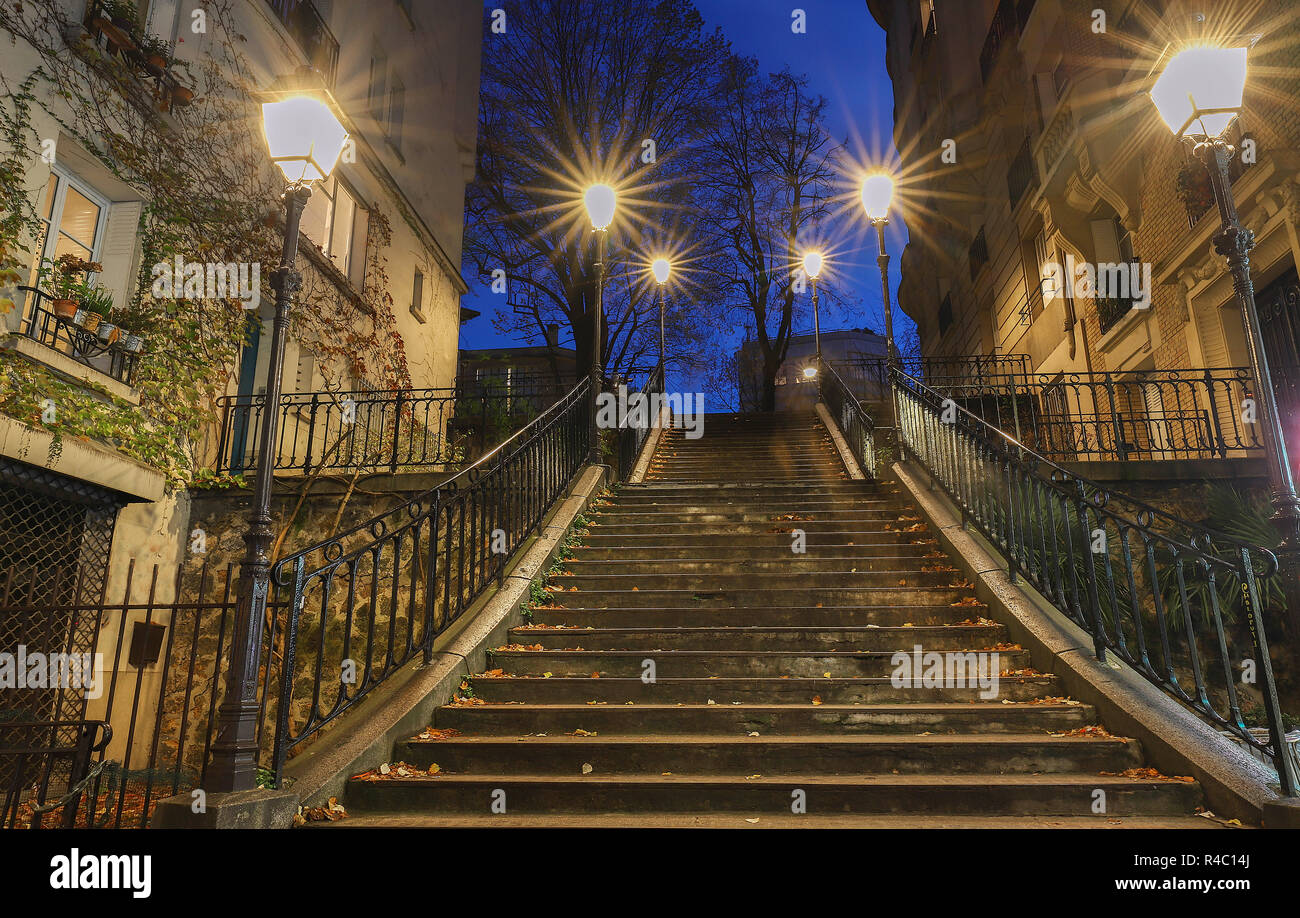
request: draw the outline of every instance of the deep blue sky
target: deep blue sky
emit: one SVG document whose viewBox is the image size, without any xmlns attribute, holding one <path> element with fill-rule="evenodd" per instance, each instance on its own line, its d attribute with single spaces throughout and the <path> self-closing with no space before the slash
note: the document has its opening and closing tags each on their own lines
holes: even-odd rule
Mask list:
<svg viewBox="0 0 1300 918">
<path fill-rule="evenodd" d="M 808 77 L 811 89 L 828 99 L 826 125 L 834 140 L 846 143 L 855 160 L 865 163 L 895 156 L 892 140 L 892 92 L 885 64 L 885 35 L 872 18 L 863 0 L 694 0 L 709 29 L 720 26 L 735 52 L 756 57 L 762 70 L 776 71 L 786 67 Z M 875 239 L 856 205 L 843 218 L 823 227 L 829 254 L 823 290 L 830 285 L 845 301 L 838 310 L 823 297 L 822 330 L 867 326 L 880 331 L 883 324 L 879 274 L 875 261 Z M 470 291 L 462 303 L 484 313 L 461 328 L 461 348 L 476 348 L 522 344 L 497 334 L 490 321 L 495 310 L 505 307 L 505 297 L 489 293 L 480 279 L 467 273 Z M 892 224 L 887 231 L 887 247 L 890 253 L 891 294 L 897 294 L 898 260 L 907 237 L 901 224 Z M 792 9 L 807 11 L 807 33 L 792 33 Z M 895 307 L 896 334 L 913 323 Z M 811 332 L 811 314 L 804 323 L 796 330 Z"/>
</svg>

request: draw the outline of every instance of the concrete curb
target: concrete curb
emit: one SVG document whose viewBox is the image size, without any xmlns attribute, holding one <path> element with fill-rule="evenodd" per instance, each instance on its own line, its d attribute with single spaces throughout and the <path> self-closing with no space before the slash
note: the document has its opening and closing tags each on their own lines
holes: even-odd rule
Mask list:
<svg viewBox="0 0 1300 918">
<path fill-rule="evenodd" d="M 661 436 L 664 428 L 671 418 L 669 409 L 665 405 L 661 410 L 658 421 L 652 427 L 627 483 L 642 483 Z"/>
<path fill-rule="evenodd" d="M 1096 707 L 1101 721 L 1114 733 L 1141 741 L 1148 763 L 1166 775 L 1192 775 L 1200 782 L 1209 809 L 1222 818 L 1236 818 L 1247 824 L 1273 826 L 1296 825 L 1300 812 L 1269 786 L 1276 780 L 1272 772 L 1118 659 L 1105 664 L 1096 659 L 1090 635 L 1067 619 L 1022 579 L 1013 584 L 997 551 L 976 532 L 962 528 L 960 513 L 942 493 L 927 486 L 924 473 L 905 463 L 894 463 L 893 470 L 900 484 L 929 522 L 943 548 L 951 554 L 953 562 L 976 587 L 976 596 L 989 605 L 989 616 L 1007 626 L 1011 639 L 1029 650 L 1032 664 L 1042 671 L 1057 674 L 1069 696 Z"/>
<path fill-rule="evenodd" d="M 506 642 L 507 630 L 523 623 L 520 605 L 527 599 L 531 582 L 551 567 L 573 521 L 609 481 L 610 470 L 604 466 L 589 466 L 580 471 L 569 495 L 559 502 L 498 589 L 479 599 L 452 627 L 435 641 L 433 664 L 411 669 L 379 689 L 336 727 L 286 765 L 285 775 L 303 805 L 321 805 L 331 796 L 341 797 L 348 777 L 390 761 L 395 742 L 414 735 L 430 724 L 433 710 L 449 700 L 464 676 L 486 669 L 487 650 Z"/>
<path fill-rule="evenodd" d="M 851 480 L 865 480 L 866 476 L 855 459 L 836 421 L 830 414 L 824 403 L 818 401 L 816 409 L 819 418 L 830 436 Z"/>
</svg>

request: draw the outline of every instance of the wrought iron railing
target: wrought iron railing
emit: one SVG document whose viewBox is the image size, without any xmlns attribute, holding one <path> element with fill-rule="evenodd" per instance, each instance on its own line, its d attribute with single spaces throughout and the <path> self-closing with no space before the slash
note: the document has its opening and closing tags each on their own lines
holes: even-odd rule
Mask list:
<svg viewBox="0 0 1300 918">
<path fill-rule="evenodd" d="M 877 454 L 874 422 L 868 411 L 862 406 L 857 396 L 832 365 L 824 360 L 820 363 L 818 379 L 821 399 L 838 425 L 851 453 L 863 472 L 873 478 L 877 476 Z"/>
<path fill-rule="evenodd" d="M 628 418 L 634 422 L 619 430 L 618 443 L 618 471 L 619 481 L 626 482 L 632 474 L 639 456 L 652 428 L 660 423 L 657 412 L 656 396 L 662 395 L 665 390 L 664 366 L 659 364 L 651 372 L 638 393 L 644 406 L 646 424 L 643 426 L 638 422 L 643 419 L 639 417 Z"/>
<path fill-rule="evenodd" d="M 70 829 L 88 823 L 88 817 L 81 807 L 86 802 L 92 825 L 95 808 L 93 791 L 86 793 L 92 777 L 92 757 L 104 750 L 113 735 L 111 729 L 102 721 L 29 721 L 0 719 L 0 828 L 39 828 L 48 824 Z"/>
<path fill-rule="evenodd" d="M 273 579 L 288 606 L 287 617 L 269 651 L 279 668 L 272 767 L 278 780 L 288 754 L 413 660 L 431 661 L 433 641 L 490 587 L 501 582 L 508 558 L 534 529 L 589 456 L 589 381 L 584 380 L 542 415 L 478 461 L 439 486 L 374 519 L 282 558 L 273 569 Z"/>
<path fill-rule="evenodd" d="M 1026 136 L 1008 168 L 1007 177 L 1007 186 L 1010 205 L 1013 211 L 1028 191 L 1037 186 L 1038 178 L 1030 138 Z"/>
<path fill-rule="evenodd" d="M 345 472 L 360 470 L 398 472 L 442 469 L 477 457 L 553 403 L 560 393 L 549 390 L 523 390 L 484 386 L 471 393 L 448 388 L 296 392 L 282 394 L 274 467 L 277 472 L 310 474 L 321 469 Z M 221 420 L 214 469 L 231 474 L 251 471 L 260 452 L 261 417 L 266 405 L 265 394 L 222 397 L 219 401 Z"/>
<path fill-rule="evenodd" d="M 963 355 L 928 357 L 897 357 L 898 365 L 906 372 L 925 381 L 933 379 L 976 380 L 991 375 L 1003 376 L 1012 375 L 1026 376 L 1030 373 L 1029 355 L 1014 354 L 1010 355 Z M 883 401 L 890 397 L 888 360 L 882 356 L 853 358 L 835 361 L 835 368 L 841 377 L 859 398 L 869 401 Z"/>
<path fill-rule="evenodd" d="M 145 828 L 160 800 L 203 785 L 215 732 L 215 708 L 223 693 L 236 605 L 236 570 L 233 564 L 216 570 L 204 565 L 163 573 L 157 565 L 140 573 L 130 560 L 109 585 L 88 592 L 59 582 L 80 579 L 80 573 L 55 570 L 50 592 L 38 593 L 31 584 L 50 581 L 50 572 L 0 572 L 0 620 L 18 644 L 28 644 L 28 654 L 50 647 L 49 634 L 62 629 L 65 637 L 55 646 L 74 655 L 95 654 L 95 684 L 60 689 L 86 698 L 85 706 L 112 729 L 91 746 L 88 774 L 70 767 L 79 739 L 58 712 L 51 716 L 47 689 L 8 692 L 5 714 L 56 732 L 33 732 L 20 743 L 0 732 L 0 787 L 8 787 L 23 747 L 31 763 L 46 754 L 57 769 L 39 783 L 34 803 L 29 793 L 4 819 L 39 828 L 35 810 L 65 796 L 85 773 L 78 809 L 46 817 L 45 826 L 57 819 L 75 819 L 76 827 Z M 270 649 L 283 641 L 276 629 L 284 620 L 282 601 L 274 597 L 264 646 Z M 272 668 L 267 666 L 259 691 L 264 711 Z M 61 598 L 32 602 L 43 594 Z M 259 739 L 270 733 L 259 723 Z M 30 790 L 32 770 L 22 783 Z"/>
<path fill-rule="evenodd" d="M 1155 370 L 1114 373 L 1031 374 L 1018 372 L 950 375 L 926 373 L 925 383 L 982 419 L 1013 436 L 1038 453 L 1059 462 L 1092 460 L 1135 459 L 1161 460 L 1245 458 L 1261 454 L 1262 444 L 1256 426 L 1243 420 L 1243 407 L 1252 396 L 1255 382 L 1248 367 Z"/>
<path fill-rule="evenodd" d="M 138 354 L 128 351 L 121 341 L 109 342 L 101 340 L 97 334 L 55 314 L 48 306 L 50 299 L 43 291 L 27 286 L 19 286 L 18 290 L 31 301 L 25 311 L 26 315 L 21 325 L 20 334 L 61 353 L 80 363 L 127 385 L 132 383 Z"/>
<path fill-rule="evenodd" d="M 327 86 L 334 86 L 339 54 L 339 44 L 312 0 L 267 0 L 270 7 L 305 53 L 312 67 L 321 74 Z"/>
<path fill-rule="evenodd" d="M 1276 767 L 1283 794 L 1297 794 L 1296 768 L 1285 754 L 1283 725 L 1265 632 L 1266 607 L 1276 616 L 1282 599 L 1276 582 L 1277 560 L 1270 551 L 1214 533 L 1072 474 L 900 370 L 894 375 L 900 444 L 961 511 L 963 524 L 979 531 L 1005 559 L 1012 579 L 1022 578 L 1091 636 L 1098 660 L 1114 655 L 1207 721 L 1267 756 Z M 1252 676 L 1269 732 L 1267 742 L 1249 731 L 1239 686 Z"/>
</svg>

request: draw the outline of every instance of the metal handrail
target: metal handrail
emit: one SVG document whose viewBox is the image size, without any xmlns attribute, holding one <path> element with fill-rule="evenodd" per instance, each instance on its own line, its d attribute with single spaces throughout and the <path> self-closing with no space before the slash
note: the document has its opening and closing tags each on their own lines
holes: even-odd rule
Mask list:
<svg viewBox="0 0 1300 918">
<path fill-rule="evenodd" d="M 1267 598 L 1261 589 L 1277 572 L 1277 559 L 1270 550 L 1209 530 L 1081 477 L 1047 459 L 896 367 L 893 371 L 899 443 L 961 511 L 963 526 L 973 526 L 1005 557 L 1011 579 L 1023 578 L 1092 637 L 1098 660 L 1112 653 L 1202 718 L 1267 756 L 1276 765 L 1283 794 L 1297 795 L 1297 774 L 1286 752 L 1282 719 L 1265 633 L 1263 609 Z M 1253 735 L 1245 725 L 1238 686 L 1239 671 L 1252 673 L 1270 731 L 1267 744 Z"/>
<path fill-rule="evenodd" d="M 548 410 L 458 474 L 396 508 L 278 560 L 272 570 L 273 583 L 288 597 L 280 647 L 268 648 L 280 665 L 272 759 L 277 781 L 290 751 L 357 703 L 398 670 L 420 655 L 426 665 L 432 660 L 433 641 L 490 587 L 501 583 L 508 558 L 521 546 L 587 459 L 591 386 L 586 378 Z M 309 648 L 299 668 L 299 647 Z"/>
<path fill-rule="evenodd" d="M 646 426 L 629 426 L 620 430 L 618 440 L 618 473 L 620 481 L 627 481 L 630 477 L 651 429 L 659 424 L 659 417 L 650 417 Z M 637 394 L 645 398 L 663 394 L 665 390 L 665 380 L 664 365 L 660 362 L 650 373 Z"/>
<path fill-rule="evenodd" d="M 1016 372 L 926 374 L 923 383 L 1045 456 L 1057 461 L 1152 459 L 1244 458 L 1259 454 L 1263 447 L 1254 425 L 1245 423 L 1237 407 L 1253 394 L 1255 382 L 1248 367 L 1047 374 Z"/>
<path fill-rule="evenodd" d="M 465 451 L 481 453 L 493 443 L 493 432 L 534 417 L 564 393 L 555 389 L 468 390 L 457 388 L 327 390 L 285 393 L 279 399 L 280 415 L 273 466 L 276 471 L 310 473 L 323 469 L 348 471 L 359 469 L 397 471 L 433 469 L 466 460 Z M 233 474 L 250 470 L 260 450 L 261 413 L 266 410 L 267 398 L 263 393 L 218 398 L 221 415 L 214 470 Z M 471 426 L 460 435 L 456 433 L 466 422 Z"/>
<path fill-rule="evenodd" d="M 865 473 L 874 479 L 877 475 L 877 455 L 874 421 L 852 390 L 828 361 L 821 359 L 819 367 L 819 394 L 837 423 L 854 458 Z"/>
</svg>

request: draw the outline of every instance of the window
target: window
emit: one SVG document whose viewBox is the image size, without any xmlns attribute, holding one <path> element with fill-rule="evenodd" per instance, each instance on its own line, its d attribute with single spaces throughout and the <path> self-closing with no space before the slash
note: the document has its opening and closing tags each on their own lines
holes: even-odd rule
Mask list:
<svg viewBox="0 0 1300 918">
<path fill-rule="evenodd" d="M 414 272 L 412 294 L 410 308 L 411 313 L 417 317 L 422 323 L 426 321 L 422 311 L 424 275 L 421 269 L 417 267 Z"/>
<path fill-rule="evenodd" d="M 56 166 L 52 171 L 39 207 L 39 217 L 43 226 L 33 265 L 31 283 L 35 283 L 35 273 L 43 258 L 52 259 L 64 254 L 73 254 L 88 261 L 95 261 L 99 253 L 108 211 L 108 202 L 83 183 Z"/>
<path fill-rule="evenodd" d="M 364 271 L 365 230 L 367 222 L 367 212 L 357 202 L 356 196 L 334 175 L 315 186 L 302 216 L 301 228 L 304 235 L 319 246 L 324 254 L 355 284 L 360 286 Z"/>
<path fill-rule="evenodd" d="M 942 302 L 938 312 L 938 317 L 939 335 L 944 335 L 953 323 L 953 314 L 952 309 L 951 294 L 949 293 Z"/>
<path fill-rule="evenodd" d="M 984 227 L 982 226 L 969 247 L 968 256 L 971 281 L 975 280 L 981 269 L 988 261 L 988 252 Z"/>
<path fill-rule="evenodd" d="M 144 23 L 149 34 L 156 36 L 171 44 L 175 42 L 179 8 L 179 0 L 142 0 L 142 7 L 147 7 L 141 19 Z"/>
<path fill-rule="evenodd" d="M 390 93 L 388 117 L 388 135 L 394 146 L 400 150 L 401 145 L 404 114 L 404 86 L 400 79 L 394 76 Z"/>
<path fill-rule="evenodd" d="M 295 392 L 308 392 L 315 391 L 316 359 L 314 354 L 304 346 L 300 345 L 297 362 L 295 384 Z"/>
<path fill-rule="evenodd" d="M 386 54 L 381 48 L 376 47 L 373 53 L 370 68 L 368 102 L 371 113 L 378 120 L 382 121 L 385 113 L 385 103 L 387 95 L 387 77 L 388 63 Z"/>
</svg>

